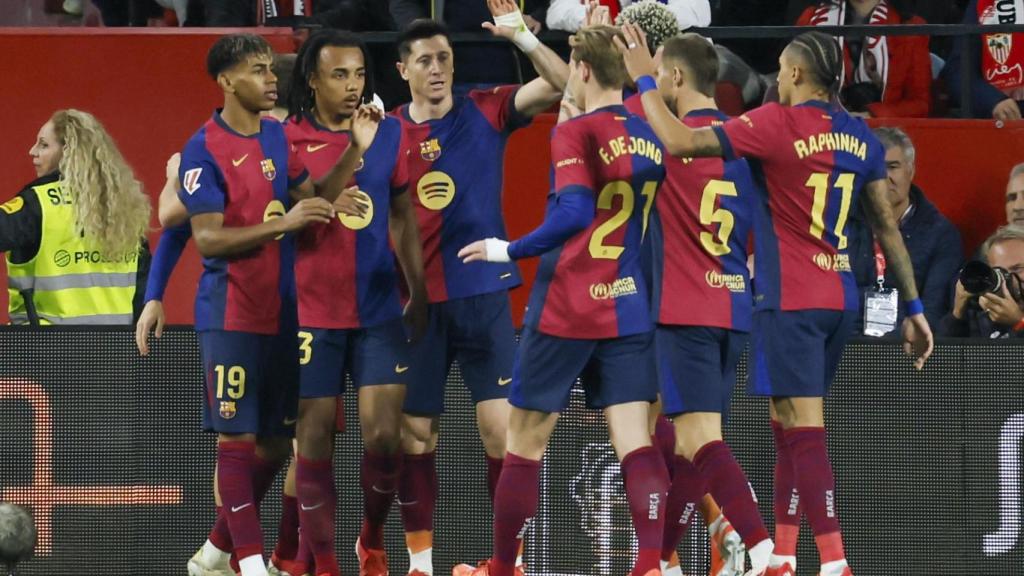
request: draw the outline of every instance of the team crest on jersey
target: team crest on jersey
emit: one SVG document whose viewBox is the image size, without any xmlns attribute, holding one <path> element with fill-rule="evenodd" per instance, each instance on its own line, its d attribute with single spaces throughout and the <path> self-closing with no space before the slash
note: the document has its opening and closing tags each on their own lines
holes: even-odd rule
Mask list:
<svg viewBox="0 0 1024 576">
<path fill-rule="evenodd" d="M 420 143 L 420 156 L 426 161 L 432 162 L 437 160 L 440 156 L 442 151 L 441 147 L 437 138 L 433 138 Z"/>
<path fill-rule="evenodd" d="M 270 158 L 265 158 L 267 159 L 261 160 L 260 165 L 264 176 L 268 181 L 273 181 L 276 176 L 276 169 L 272 159 Z"/>
<path fill-rule="evenodd" d="M 185 191 L 190 195 L 191 195 L 201 187 L 200 180 L 199 181 L 202 172 L 202 168 L 193 168 L 185 172 L 182 181 L 182 185 Z"/>
<path fill-rule="evenodd" d="M 232 419 L 237 415 L 236 407 L 236 403 L 233 401 L 220 401 L 219 414 L 222 418 L 227 420 Z"/>
</svg>

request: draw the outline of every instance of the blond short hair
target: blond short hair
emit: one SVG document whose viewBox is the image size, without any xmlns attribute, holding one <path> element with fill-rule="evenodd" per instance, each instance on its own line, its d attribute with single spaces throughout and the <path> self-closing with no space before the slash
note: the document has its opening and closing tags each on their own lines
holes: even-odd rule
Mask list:
<svg viewBox="0 0 1024 576">
<path fill-rule="evenodd" d="M 589 65 L 596 80 L 601 87 L 608 89 L 620 88 L 629 80 L 622 56 L 615 47 L 613 40 L 616 36 L 624 42 L 621 30 L 615 27 L 604 25 L 597 25 L 581 29 L 569 38 L 569 44 L 572 49 L 572 60 L 577 63 L 583 62 Z"/>
</svg>

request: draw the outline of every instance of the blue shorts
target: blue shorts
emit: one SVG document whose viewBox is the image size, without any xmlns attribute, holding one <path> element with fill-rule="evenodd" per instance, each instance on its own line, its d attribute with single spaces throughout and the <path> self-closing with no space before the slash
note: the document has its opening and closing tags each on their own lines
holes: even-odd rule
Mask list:
<svg viewBox="0 0 1024 576">
<path fill-rule="evenodd" d="M 656 330 L 656 345 L 657 371 L 664 413 L 669 416 L 695 412 L 719 413 L 727 417 L 734 387 L 736 382 L 736 369 L 749 336 L 745 333 L 721 328 L 692 326 L 669 326 L 659 325 Z"/>
<path fill-rule="evenodd" d="M 748 390 L 749 395 L 779 397 L 826 397 L 838 367 L 844 346 L 852 334 L 857 315 L 856 311 L 827 310 L 804 310 L 794 311 L 762 310 L 754 313 L 751 340 L 751 363 Z"/>
<path fill-rule="evenodd" d="M 449 369 L 453 361 L 458 361 L 463 379 L 474 403 L 495 399 L 507 399 L 516 346 L 515 335 L 507 290 L 428 305 L 428 328 L 423 338 L 411 348 L 411 370 L 403 412 L 415 415 L 433 416 L 443 413 L 445 386 Z"/>
<path fill-rule="evenodd" d="M 293 334 L 265 335 L 242 332 L 211 330 L 198 333 L 205 383 L 205 400 L 203 407 L 202 423 L 205 430 L 229 434 L 256 434 L 260 436 L 292 437 L 297 416 L 298 388 L 298 349 Z"/>
<path fill-rule="evenodd" d="M 509 400 L 512 405 L 523 409 L 551 413 L 561 413 L 568 405 L 572 387 L 577 378 L 581 378 L 588 408 L 599 409 L 619 404 L 639 401 L 654 402 L 657 395 L 654 361 L 654 331 L 617 338 L 594 340 L 561 338 L 541 333 L 525 326 L 517 353 Z"/>
<path fill-rule="evenodd" d="M 406 384 L 410 371 L 409 348 L 402 320 L 398 319 L 378 326 L 352 329 L 334 329 L 300 328 L 298 333 L 300 384 L 300 398 L 336 397 L 344 393 L 346 372 L 350 375 L 355 387 L 389 384 Z"/>
</svg>

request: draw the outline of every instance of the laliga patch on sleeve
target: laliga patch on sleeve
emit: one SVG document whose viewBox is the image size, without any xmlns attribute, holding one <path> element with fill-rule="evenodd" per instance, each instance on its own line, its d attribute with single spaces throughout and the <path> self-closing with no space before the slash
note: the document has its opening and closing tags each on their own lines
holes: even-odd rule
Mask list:
<svg viewBox="0 0 1024 576">
<path fill-rule="evenodd" d="M 199 180 L 202 172 L 202 168 L 194 168 L 185 172 L 182 182 L 183 187 L 188 194 L 191 195 L 202 186 L 201 185 Z"/>
<path fill-rule="evenodd" d="M 23 197 L 17 196 L 0 205 L 0 210 L 9 215 L 11 215 L 21 210 L 24 205 Z"/>
</svg>

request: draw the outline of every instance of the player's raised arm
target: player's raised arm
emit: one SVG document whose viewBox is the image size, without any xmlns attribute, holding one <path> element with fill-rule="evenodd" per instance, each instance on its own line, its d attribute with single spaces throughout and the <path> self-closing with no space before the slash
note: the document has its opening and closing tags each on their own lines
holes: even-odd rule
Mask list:
<svg viewBox="0 0 1024 576">
<path fill-rule="evenodd" d="M 307 179 L 293 189 L 291 195 L 295 201 L 315 197 L 325 198 L 331 204 L 337 200 L 353 177 L 362 161 L 363 155 L 373 142 L 380 124 L 384 117 L 383 111 L 371 104 L 362 104 L 353 117 L 350 144 L 332 168 L 322 177 L 314 182 Z M 292 159 L 296 162 L 300 162 L 296 157 Z M 365 207 L 361 215 L 365 214 Z"/>
<path fill-rule="evenodd" d="M 516 94 L 515 107 L 521 114 L 531 117 L 547 109 L 559 100 L 568 78 L 568 66 L 554 51 L 539 41 L 529 29 L 517 4 L 512 0 L 486 0 L 495 22 L 485 22 L 481 25 L 497 36 L 510 40 L 527 55 L 540 77 L 522 86 Z"/>
<path fill-rule="evenodd" d="M 634 24 L 627 23 L 621 26 L 625 42 L 617 37 L 613 40 L 623 56 L 627 71 L 636 84 L 640 92 L 644 111 L 652 128 L 667 150 L 671 155 L 679 158 L 692 157 L 723 156 L 721 143 L 710 128 L 693 129 L 683 124 L 670 110 L 658 92 L 655 77 L 657 69 L 646 43 L 646 38 L 642 30 Z"/>
<path fill-rule="evenodd" d="M 892 212 L 887 190 L 887 182 L 883 179 L 877 179 L 867 184 L 864 188 L 863 203 L 873 232 L 895 277 L 898 290 L 908 308 L 902 329 L 905 352 L 915 358 L 915 366 L 920 370 L 933 350 L 933 336 L 924 314 L 915 282 L 912 264 L 895 216 Z"/>
</svg>

